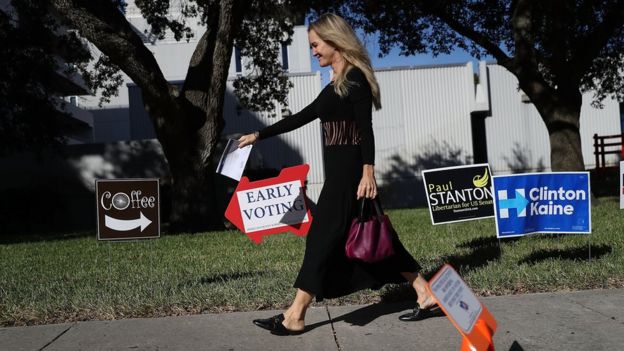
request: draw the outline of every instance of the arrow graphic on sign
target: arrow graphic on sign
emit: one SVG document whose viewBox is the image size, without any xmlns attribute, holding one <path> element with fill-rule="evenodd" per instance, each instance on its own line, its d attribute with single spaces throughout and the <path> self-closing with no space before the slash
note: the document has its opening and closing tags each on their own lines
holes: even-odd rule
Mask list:
<svg viewBox="0 0 624 351">
<path fill-rule="evenodd" d="M 131 220 L 122 220 L 118 219 L 105 215 L 105 226 L 113 230 L 120 231 L 127 231 L 135 229 L 139 227 L 141 228 L 141 232 L 150 224 L 153 222 L 147 218 L 140 211 L 140 218 Z"/>
<path fill-rule="evenodd" d="M 500 199 L 499 202 L 499 206 L 501 209 L 514 208 L 519 212 L 520 212 L 526 207 L 529 202 L 520 192 L 516 191 L 515 192 L 515 198 L 513 199 Z"/>
</svg>

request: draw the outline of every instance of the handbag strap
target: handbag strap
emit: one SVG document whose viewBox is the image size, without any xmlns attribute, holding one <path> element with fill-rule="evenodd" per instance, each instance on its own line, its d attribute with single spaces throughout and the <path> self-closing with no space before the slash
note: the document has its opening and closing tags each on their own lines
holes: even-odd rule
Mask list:
<svg viewBox="0 0 624 351">
<path fill-rule="evenodd" d="M 358 213 L 358 220 L 359 222 L 363 222 L 364 220 L 364 216 L 365 202 L 366 198 L 362 198 L 361 200 L 360 198 L 360 209 Z"/>
<path fill-rule="evenodd" d="M 384 213 L 381 207 L 381 203 L 379 199 L 379 196 L 377 196 L 373 199 L 365 198 L 360 199 L 360 206 L 358 214 L 358 218 L 359 222 L 363 222 L 364 220 L 364 214 L 366 202 L 368 201 L 372 202 L 373 205 L 377 216 L 380 217 L 384 215 Z"/>
<path fill-rule="evenodd" d="M 381 203 L 379 199 L 379 196 L 376 196 L 372 201 L 374 205 L 377 216 L 380 217 L 384 215 L 383 211 L 381 207 Z"/>
</svg>

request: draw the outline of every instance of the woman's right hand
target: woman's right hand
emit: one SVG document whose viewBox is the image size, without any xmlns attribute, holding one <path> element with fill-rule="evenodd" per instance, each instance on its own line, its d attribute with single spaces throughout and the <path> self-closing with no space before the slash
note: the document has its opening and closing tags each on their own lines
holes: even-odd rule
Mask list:
<svg viewBox="0 0 624 351">
<path fill-rule="evenodd" d="M 239 138 L 238 141 L 239 143 L 238 148 L 242 148 L 248 145 L 250 145 L 254 144 L 257 140 L 258 139 L 255 132 L 250 134 L 244 135 Z"/>
</svg>

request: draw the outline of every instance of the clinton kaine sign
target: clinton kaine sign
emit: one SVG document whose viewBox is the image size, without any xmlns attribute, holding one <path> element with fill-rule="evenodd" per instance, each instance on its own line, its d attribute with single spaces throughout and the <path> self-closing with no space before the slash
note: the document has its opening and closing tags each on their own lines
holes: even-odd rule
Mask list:
<svg viewBox="0 0 624 351">
<path fill-rule="evenodd" d="M 545 173 L 518 174 L 494 177 L 494 185 L 497 237 L 511 237 L 534 233 L 583 233 L 587 234 L 591 232 L 590 193 L 589 172 L 555 172 Z"/>
<path fill-rule="evenodd" d="M 432 223 L 437 224 L 471 220 L 489 217 L 494 215 L 489 164 L 478 164 L 441 168 L 422 171 L 423 183 L 425 187 Z"/>
<path fill-rule="evenodd" d="M 242 177 L 226 211 L 226 218 L 258 244 L 262 241 L 263 236 L 289 231 L 299 236 L 306 235 L 311 223 L 311 215 L 307 205 L 304 190 L 304 183 L 310 166 L 302 165 L 283 169 L 278 177 L 251 182 L 246 177 Z"/>
</svg>

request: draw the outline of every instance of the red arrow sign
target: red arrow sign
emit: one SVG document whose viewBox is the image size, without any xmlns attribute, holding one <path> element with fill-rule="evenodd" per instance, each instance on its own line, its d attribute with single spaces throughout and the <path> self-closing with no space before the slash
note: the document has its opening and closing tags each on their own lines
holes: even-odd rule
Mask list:
<svg viewBox="0 0 624 351">
<path fill-rule="evenodd" d="M 226 218 L 242 231 L 248 235 L 250 239 L 257 244 L 261 243 L 264 236 L 290 231 L 297 236 L 306 236 L 312 220 L 304 187 L 306 177 L 309 170 L 309 165 L 304 164 L 283 169 L 277 177 L 252 182 L 246 177 L 242 177 L 228 206 L 225 213 Z"/>
</svg>

